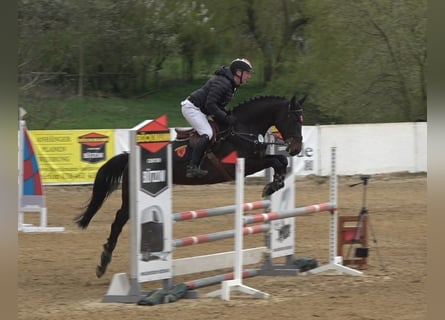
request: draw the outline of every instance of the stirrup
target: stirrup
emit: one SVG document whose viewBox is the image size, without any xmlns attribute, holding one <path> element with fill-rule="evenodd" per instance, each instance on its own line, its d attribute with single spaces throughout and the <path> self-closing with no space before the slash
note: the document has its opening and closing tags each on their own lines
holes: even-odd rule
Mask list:
<svg viewBox="0 0 445 320">
<path fill-rule="evenodd" d="M 200 178 L 208 174 L 208 170 L 204 170 L 199 167 L 195 165 L 188 165 L 186 171 L 186 176 L 187 178 L 191 178 L 195 177 Z"/>
</svg>

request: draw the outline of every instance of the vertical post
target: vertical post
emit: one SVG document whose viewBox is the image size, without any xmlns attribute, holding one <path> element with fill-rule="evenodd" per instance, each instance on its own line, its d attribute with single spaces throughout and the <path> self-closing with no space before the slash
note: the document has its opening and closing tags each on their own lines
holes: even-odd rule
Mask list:
<svg viewBox="0 0 445 320">
<path fill-rule="evenodd" d="M 24 222 L 24 214 L 21 208 L 22 199 L 23 193 L 23 157 L 23 142 L 24 136 L 23 138 L 24 132 L 23 134 L 24 126 L 24 121 L 20 119 L 19 123 L 18 144 L 18 186 L 19 190 L 18 199 L 18 231 L 22 231 L 23 226 Z"/>
<path fill-rule="evenodd" d="M 47 209 L 45 208 L 41 208 L 40 217 L 40 227 L 45 228 L 47 227 Z"/>
<path fill-rule="evenodd" d="M 130 145 L 130 150 L 128 164 L 129 175 L 128 179 L 129 191 L 129 205 L 130 227 L 131 232 L 130 245 L 130 289 L 127 295 L 132 296 L 132 295 L 139 296 L 141 290 L 138 278 L 138 263 L 137 259 L 138 255 L 138 237 L 137 233 L 139 222 L 137 218 L 138 214 L 138 209 L 137 205 L 138 201 L 138 183 L 137 179 L 141 170 L 141 165 L 139 160 L 140 156 L 140 150 L 137 146 L 137 137 L 136 135 L 137 129 L 133 127 L 130 131 L 129 141 Z"/>
<path fill-rule="evenodd" d="M 294 262 L 295 245 L 294 241 L 295 235 L 295 217 L 289 217 L 275 221 L 266 222 L 270 225 L 270 230 L 265 233 L 265 246 L 270 249 L 265 256 L 261 270 L 261 275 L 296 275 L 298 270 Z M 284 182 L 284 187 L 278 190 L 268 197 L 271 204 L 267 212 L 279 212 L 292 209 L 295 205 L 295 184 L 293 172 L 294 168 L 293 164 L 293 160 L 283 146 L 273 144 L 268 147 L 267 155 L 282 155 L 287 157 L 289 165 L 286 169 L 286 174 Z M 265 182 L 269 183 L 273 181 L 273 175 L 274 171 L 271 167 L 266 170 L 266 177 Z M 274 143 L 280 140 L 270 131 L 266 135 L 266 141 Z M 285 257 L 285 264 L 275 264 L 272 259 Z"/>
<path fill-rule="evenodd" d="M 337 233 L 338 223 L 337 219 L 338 215 L 337 210 L 338 205 L 337 202 L 337 185 L 336 162 L 336 147 L 331 147 L 331 164 L 330 187 L 330 202 L 334 205 L 334 209 L 332 209 L 330 218 L 329 237 L 329 260 L 328 264 L 320 266 L 314 269 L 309 270 L 304 274 L 315 274 L 330 270 L 334 270 L 339 274 L 347 274 L 357 276 L 364 274 L 362 272 L 342 265 L 342 257 L 336 256 L 337 242 Z"/>
<path fill-rule="evenodd" d="M 242 280 L 242 274 L 243 258 L 242 254 L 243 246 L 243 214 L 244 192 L 244 184 L 245 162 L 245 158 L 238 158 L 236 165 L 236 200 L 235 223 L 235 257 L 234 276 L 234 280 L 240 284 Z"/>
<path fill-rule="evenodd" d="M 234 272 L 234 276 L 233 280 L 221 281 L 221 289 L 207 294 L 209 297 L 221 296 L 221 299 L 226 301 L 230 300 L 230 292 L 235 290 L 249 294 L 259 298 L 268 298 L 269 294 L 260 291 L 249 287 L 242 284 L 242 267 L 243 263 L 242 259 L 243 237 L 243 221 L 244 175 L 245 170 L 244 168 L 245 158 L 237 158 L 236 165 L 236 204 L 235 227 L 235 247 Z"/>
<path fill-rule="evenodd" d="M 138 302 L 142 294 L 140 283 L 157 280 L 163 280 L 167 285 L 172 276 L 171 240 L 172 236 L 171 201 L 171 187 L 172 179 L 170 133 L 165 115 L 155 120 L 147 120 L 130 130 L 129 179 L 130 206 L 129 204 L 131 231 L 130 249 L 131 253 L 130 262 L 130 280 L 125 273 L 116 274 L 111 283 L 108 292 L 103 298 L 102 302 Z"/>
<path fill-rule="evenodd" d="M 337 207 L 338 207 L 337 200 L 337 188 L 338 186 L 336 170 L 336 147 L 331 147 L 331 165 L 330 188 L 330 202 L 334 204 L 335 208 L 331 212 L 330 218 L 329 251 L 329 263 L 335 263 L 336 259 L 338 259 L 336 254 L 337 242 L 337 222 L 338 218 Z M 341 261 L 338 262 L 342 263 Z"/>
</svg>

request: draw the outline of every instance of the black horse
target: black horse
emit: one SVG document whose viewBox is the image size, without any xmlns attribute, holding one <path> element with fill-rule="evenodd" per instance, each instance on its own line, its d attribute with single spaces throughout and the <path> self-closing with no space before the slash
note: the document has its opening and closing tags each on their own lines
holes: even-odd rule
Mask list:
<svg viewBox="0 0 445 320">
<path fill-rule="evenodd" d="M 275 126 L 279 132 L 289 154 L 295 157 L 302 149 L 302 131 L 303 111 L 302 106 L 307 96 L 299 100 L 294 96 L 289 100 L 283 97 L 271 96 L 261 96 L 253 98 L 234 107 L 232 111 L 237 120 L 234 126 L 220 131 L 212 146 L 207 150 L 201 166 L 209 171 L 207 176 L 200 178 L 185 178 L 186 167 L 191 155 L 190 145 L 193 145 L 193 134 L 186 134 L 180 131 L 176 140 L 172 142 L 173 184 L 193 185 L 214 184 L 234 180 L 235 176 L 235 166 L 231 164 L 221 163 L 220 159 L 237 150 L 237 156 L 245 159 L 245 174 L 249 175 L 270 167 L 274 169 L 273 180 L 265 185 L 262 197 L 270 195 L 284 186 L 284 180 L 288 163 L 286 155 L 266 155 L 267 143 L 263 143 L 262 139 L 271 126 Z M 97 277 L 101 277 L 105 272 L 122 229 L 129 219 L 128 153 L 122 153 L 108 160 L 98 171 L 95 178 L 91 197 L 83 212 L 75 220 L 78 226 L 85 229 L 108 196 L 122 183 L 122 206 L 117 212 L 107 241 L 103 246 L 101 261 L 96 270 Z"/>
</svg>

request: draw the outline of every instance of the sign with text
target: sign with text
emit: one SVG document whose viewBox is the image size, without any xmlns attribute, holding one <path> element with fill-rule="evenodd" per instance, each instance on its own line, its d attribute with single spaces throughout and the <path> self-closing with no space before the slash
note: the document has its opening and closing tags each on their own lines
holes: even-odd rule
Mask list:
<svg viewBox="0 0 445 320">
<path fill-rule="evenodd" d="M 295 217 L 291 217 L 282 219 L 270 221 L 271 228 L 269 233 L 270 239 L 270 250 L 271 258 L 275 258 L 287 256 L 292 256 L 295 251 Z M 295 208 L 295 186 L 292 163 L 289 158 L 289 167 L 287 168 L 287 172 L 284 183 L 284 187 L 270 195 L 271 205 L 271 212 L 281 212 Z"/>
<path fill-rule="evenodd" d="M 144 282 L 172 278 L 172 249 L 171 186 L 172 182 L 170 134 L 167 125 L 166 116 L 154 120 L 148 120 L 130 130 L 130 158 L 129 162 L 130 176 L 130 212 L 132 231 L 131 277 L 140 283 Z"/>
<path fill-rule="evenodd" d="M 303 141 L 303 145 L 302 149 L 298 155 L 288 159 L 293 162 L 293 173 L 297 175 L 305 175 L 318 174 L 319 151 L 318 134 L 318 126 L 302 126 Z M 279 154 L 287 156 L 289 155 L 281 135 L 275 126 L 270 129 L 270 134 L 267 135 L 268 142 L 276 143 L 269 146 L 267 152 L 270 154 Z"/>
<path fill-rule="evenodd" d="M 99 168 L 109 159 L 115 155 L 114 146 L 114 130 L 33 130 L 28 132 L 35 147 L 35 151 L 39 159 L 41 179 L 44 184 L 61 184 L 68 183 L 72 184 L 81 183 L 92 183 Z"/>
</svg>

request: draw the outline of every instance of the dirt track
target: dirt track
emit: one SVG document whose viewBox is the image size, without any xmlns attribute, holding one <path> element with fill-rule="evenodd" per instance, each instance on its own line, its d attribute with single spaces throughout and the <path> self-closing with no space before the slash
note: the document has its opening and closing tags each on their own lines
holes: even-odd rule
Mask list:
<svg viewBox="0 0 445 320">
<path fill-rule="evenodd" d="M 325 319 L 336 320 L 373 319 L 426 320 L 426 288 L 427 228 L 426 175 L 394 174 L 372 176 L 369 182 L 366 201 L 370 219 L 369 267 L 362 277 L 341 276 L 328 273 L 310 276 L 256 277 L 244 280 L 244 284 L 270 294 L 270 299 L 261 300 L 235 292 L 229 302 L 205 297 L 204 292 L 216 290 L 218 286 L 200 289 L 201 299 L 183 299 L 175 303 L 153 306 L 139 306 L 132 304 L 102 303 L 101 299 L 106 292 L 113 274 L 119 272 L 129 272 L 129 243 L 128 224 L 124 230 L 107 273 L 98 280 L 95 275 L 95 267 L 99 260 L 102 245 L 105 241 L 116 210 L 120 204 L 120 191 L 111 196 L 86 230 L 79 230 L 72 220 L 91 193 L 91 186 L 46 187 L 49 226 L 64 226 L 66 231 L 62 233 L 19 233 L 18 284 L 18 319 L 87 319 L 92 320 L 133 319 L 179 319 L 183 320 L 218 319 Z M 321 213 L 297 218 L 296 231 L 296 257 L 315 257 L 321 265 L 326 263 L 328 256 L 328 214 Z M 180 211 L 226 205 L 234 202 L 234 184 L 229 183 L 209 186 L 173 186 L 174 211 Z M 296 202 L 298 207 L 327 201 L 329 196 L 329 181 L 322 177 L 297 178 Z M 230 215 L 181 223 L 174 226 L 174 238 L 234 228 Z M 362 187 L 349 188 L 348 184 L 360 181 L 357 177 L 339 177 L 338 203 L 340 215 L 357 215 L 362 205 Z M 233 241 L 226 240 L 176 250 L 175 257 L 233 250 Z M 249 183 L 245 189 L 245 201 L 254 201 L 260 198 L 262 184 Z M 245 239 L 245 247 L 263 245 L 262 235 L 252 235 Z M 178 278 L 177 282 L 211 275 L 207 273 Z M 147 290 L 159 288 L 159 283 L 143 284 Z M 25 222 L 38 223 L 29 213 Z"/>
</svg>

